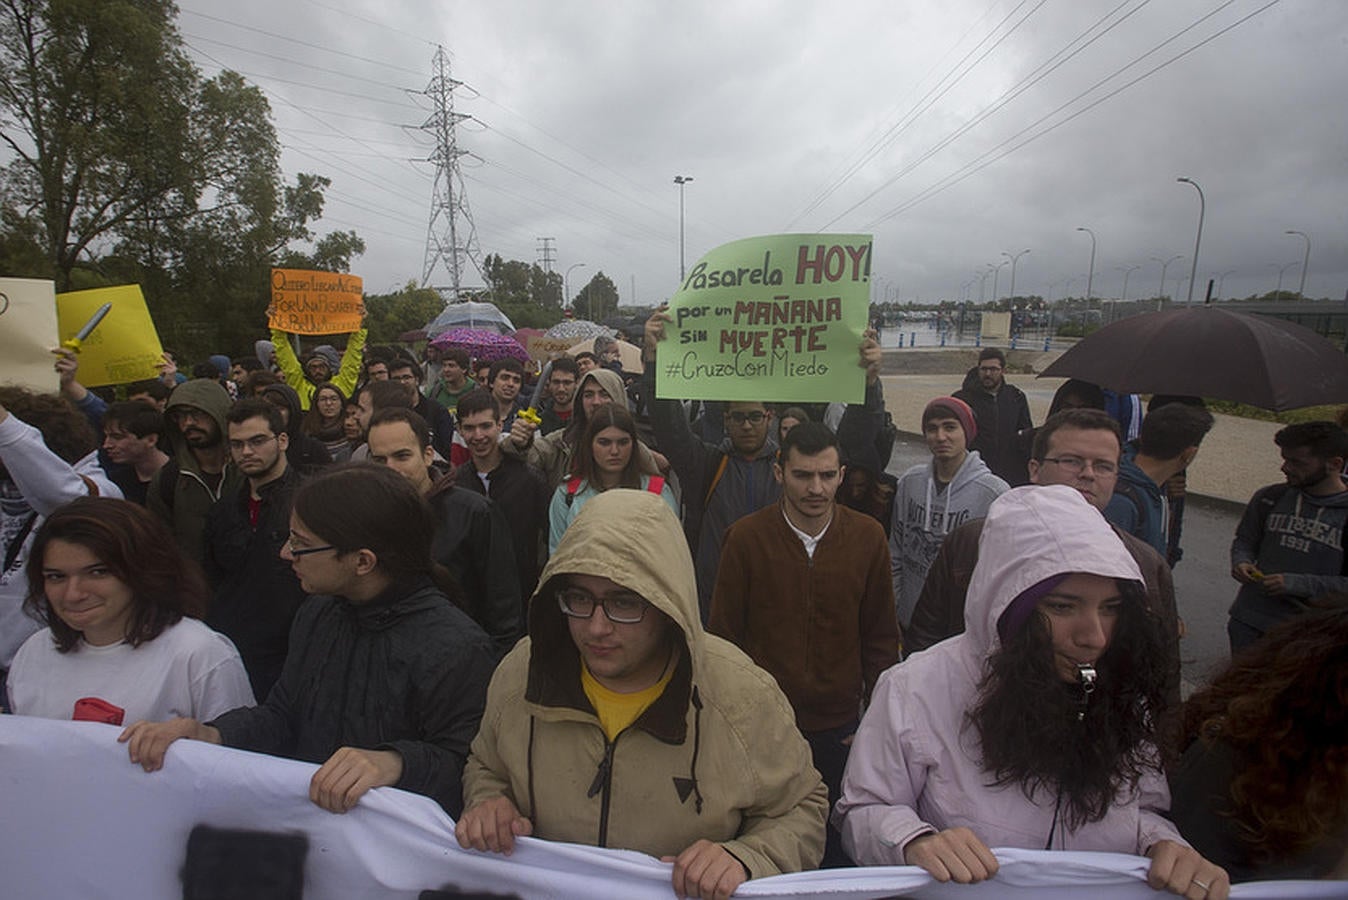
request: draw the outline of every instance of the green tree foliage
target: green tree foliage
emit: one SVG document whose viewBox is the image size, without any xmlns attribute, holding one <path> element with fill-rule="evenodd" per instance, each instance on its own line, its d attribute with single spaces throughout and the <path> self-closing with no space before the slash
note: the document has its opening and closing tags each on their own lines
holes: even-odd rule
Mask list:
<svg viewBox="0 0 1348 900">
<path fill-rule="evenodd" d="M 506 314 L 518 328 L 530 327 L 546 329 L 561 320 L 563 278 L 559 273 L 545 271 L 542 267 L 517 260 L 506 260 L 498 254 L 490 254 L 484 259 L 483 272 L 488 284 L 488 290 L 480 294 L 477 299 L 493 303 Z"/>
<path fill-rule="evenodd" d="M 399 292 L 379 295 L 366 295 L 365 300 L 368 342 L 372 344 L 394 342 L 404 333 L 422 329 L 444 309 L 444 301 L 434 289 L 418 287 L 415 281 L 409 281 Z"/>
<path fill-rule="evenodd" d="M 339 232 L 316 239 L 307 224 L 321 216 L 328 178 L 301 173 L 292 186 L 281 182 L 279 145 L 265 95 L 231 71 L 205 80 L 186 55 L 175 24 L 176 8 L 169 0 L 0 0 L 0 136 L 13 158 L 0 175 L 0 274 L 53 277 L 59 290 L 132 282 L 141 284 L 163 340 L 188 354 L 243 351 L 264 330 L 270 267 L 277 264 L 346 271 L 365 246 L 355 232 Z M 297 242 L 311 245 L 311 252 L 290 250 Z"/>
<path fill-rule="evenodd" d="M 571 305 L 576 317 L 600 322 L 616 313 L 619 295 L 615 283 L 601 271 L 597 272 L 575 298 Z"/>
</svg>

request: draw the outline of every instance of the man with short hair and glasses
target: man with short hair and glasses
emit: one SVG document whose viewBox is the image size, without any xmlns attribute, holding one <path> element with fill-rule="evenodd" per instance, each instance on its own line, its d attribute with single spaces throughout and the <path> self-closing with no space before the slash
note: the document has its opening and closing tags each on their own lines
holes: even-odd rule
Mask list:
<svg viewBox="0 0 1348 900">
<path fill-rule="evenodd" d="M 615 489 L 592 498 L 564 534 L 532 600 L 528 636 L 497 667 L 464 775 L 464 812 L 456 824 L 456 838 L 463 848 L 509 853 L 520 836 L 636 850 L 673 863 L 672 886 L 678 896 L 726 898 L 746 880 L 816 867 L 823 850 L 827 795 L 786 699 L 772 677 L 730 643 L 702 631 L 693 565 L 677 519 L 658 495 Z"/>
<path fill-rule="evenodd" d="M 205 534 L 205 568 L 214 596 L 205 622 L 231 639 L 238 649 L 258 701 L 263 701 L 280 674 L 288 651 L 291 623 L 305 595 L 294 572 L 278 556 L 288 538 L 291 500 L 300 483 L 299 471 L 287 461 L 288 438 L 282 413 L 276 406 L 260 398 L 240 400 L 226 413 L 229 449 L 234 465 L 248 479 L 235 494 L 224 496 L 208 511 Z"/>
<path fill-rule="evenodd" d="M 1027 456 L 1033 427 L 1027 400 L 1022 390 L 1005 381 L 1006 356 L 1000 349 L 988 347 L 980 352 L 977 367 L 966 375 L 962 388 L 952 396 L 971 406 L 977 425 L 977 434 L 969 445 L 969 449 L 978 451 L 992 472 L 1014 487 L 1028 483 Z"/>
<path fill-rule="evenodd" d="M 1068 409 L 1051 416 L 1035 433 L 1028 469 L 1031 483 L 1040 485 L 1061 484 L 1075 488 L 1101 513 L 1112 498 L 1118 474 L 1121 449 L 1118 424 L 1108 414 L 1096 409 Z M 906 653 L 911 653 L 963 632 L 965 597 L 979 553 L 978 545 L 985 519 L 980 518 L 959 526 L 947 536 L 929 570 L 909 627 L 904 631 Z M 1149 607 L 1159 620 L 1167 650 L 1167 700 L 1178 704 L 1180 671 L 1179 642 L 1182 627 L 1177 615 L 1171 571 L 1163 556 L 1145 542 L 1115 526 L 1114 530 L 1138 565 L 1144 577 Z"/>
</svg>

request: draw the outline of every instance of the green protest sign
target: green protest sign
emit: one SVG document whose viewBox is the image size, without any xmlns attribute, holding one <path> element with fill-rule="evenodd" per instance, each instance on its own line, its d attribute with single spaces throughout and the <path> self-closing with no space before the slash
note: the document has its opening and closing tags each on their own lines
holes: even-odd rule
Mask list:
<svg viewBox="0 0 1348 900">
<path fill-rule="evenodd" d="M 864 372 L 858 365 L 858 349 L 868 322 L 872 242 L 871 235 L 789 234 L 749 238 L 722 245 L 704 255 L 690 271 L 669 305 L 670 322 L 657 349 L 656 396 L 664 398 L 859 403 L 864 401 Z"/>
</svg>

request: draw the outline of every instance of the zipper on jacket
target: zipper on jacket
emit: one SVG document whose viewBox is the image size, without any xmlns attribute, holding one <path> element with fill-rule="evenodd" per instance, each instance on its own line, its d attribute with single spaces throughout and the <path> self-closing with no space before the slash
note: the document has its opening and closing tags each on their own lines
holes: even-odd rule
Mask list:
<svg viewBox="0 0 1348 900">
<path fill-rule="evenodd" d="M 595 777 L 587 793 L 587 798 L 592 798 L 598 793 L 602 792 L 599 828 L 597 846 L 606 848 L 609 808 L 611 799 L 613 755 L 616 744 L 617 737 L 612 741 L 605 740 L 605 752 L 597 770 Z"/>
</svg>

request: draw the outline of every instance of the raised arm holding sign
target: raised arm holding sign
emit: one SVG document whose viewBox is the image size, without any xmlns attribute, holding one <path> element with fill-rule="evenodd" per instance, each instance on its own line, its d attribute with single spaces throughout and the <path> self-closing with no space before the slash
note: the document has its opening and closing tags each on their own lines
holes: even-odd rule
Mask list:
<svg viewBox="0 0 1348 900">
<path fill-rule="evenodd" d="M 352 394 L 359 378 L 367 331 L 364 325 L 364 309 L 361 278 L 347 274 L 284 269 L 272 269 L 272 300 L 267 312 L 277 364 L 287 384 L 299 394 L 302 409 L 309 409 L 316 384 L 329 380 L 347 396 Z M 310 356 L 301 362 L 289 341 L 288 334 L 323 335 L 348 332 L 350 336 L 338 370 L 333 374 L 321 356 Z"/>
</svg>

